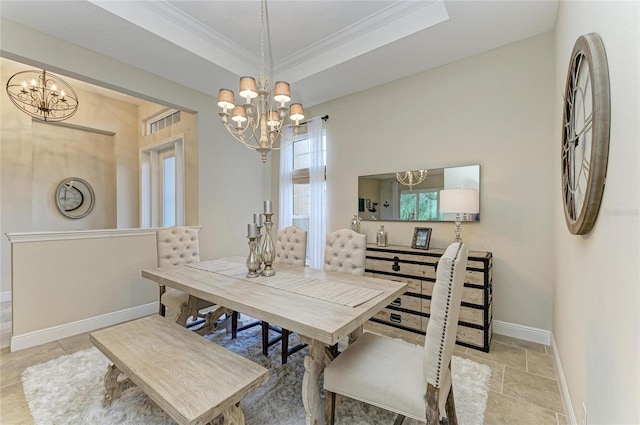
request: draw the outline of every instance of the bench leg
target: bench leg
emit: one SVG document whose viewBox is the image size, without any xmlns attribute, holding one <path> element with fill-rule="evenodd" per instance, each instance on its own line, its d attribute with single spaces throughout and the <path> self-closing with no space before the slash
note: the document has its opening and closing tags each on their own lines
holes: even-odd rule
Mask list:
<svg viewBox="0 0 640 425">
<path fill-rule="evenodd" d="M 245 417 L 239 403 L 238 403 L 227 409 L 223 414 L 223 425 L 245 425 Z"/>
<path fill-rule="evenodd" d="M 123 373 L 114 365 L 112 364 L 107 367 L 107 372 L 104 378 L 105 390 L 101 406 L 106 407 L 110 405 L 112 401 L 119 398 L 125 390 L 136 385 L 128 378 L 123 379 L 125 380 L 118 381 L 118 377 Z"/>
</svg>

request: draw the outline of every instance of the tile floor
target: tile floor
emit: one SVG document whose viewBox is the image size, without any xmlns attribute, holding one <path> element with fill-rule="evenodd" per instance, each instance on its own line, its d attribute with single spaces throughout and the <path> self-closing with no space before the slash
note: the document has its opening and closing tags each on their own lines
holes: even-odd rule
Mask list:
<svg viewBox="0 0 640 425">
<path fill-rule="evenodd" d="M 458 346 L 454 354 L 489 365 L 492 370 L 491 386 L 484 421 L 484 425 L 568 425 L 562 404 L 550 347 L 517 339 L 494 334 L 489 354 Z M 0 425 L 28 425 L 33 423 L 22 389 L 20 376 L 24 368 L 68 354 L 93 347 L 86 334 L 68 338 L 12 353 L 7 346 L 10 333 L 3 332 L 0 342 L 3 347 L 0 351 Z M 10 328 L 10 303 L 0 303 L 1 329 Z M 391 332 L 392 336 L 399 336 L 417 343 L 423 343 L 417 335 L 395 332 Z M 388 328 L 373 323 L 369 328 L 376 331 Z"/>
</svg>

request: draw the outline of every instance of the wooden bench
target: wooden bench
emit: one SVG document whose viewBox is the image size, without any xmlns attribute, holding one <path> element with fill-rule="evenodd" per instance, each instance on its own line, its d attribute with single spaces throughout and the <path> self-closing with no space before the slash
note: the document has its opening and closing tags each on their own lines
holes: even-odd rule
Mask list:
<svg viewBox="0 0 640 425">
<path fill-rule="evenodd" d="M 246 423 L 239 402 L 250 392 L 267 382 L 270 373 L 265 368 L 202 337 L 162 317 L 154 315 L 91 333 L 90 341 L 113 362 L 105 376 L 105 396 L 102 405 L 107 405 L 133 385 L 137 386 L 180 425 L 194 425 L 207 424 L 222 414 L 225 425 Z M 128 378 L 117 380 L 121 372 Z"/>
</svg>

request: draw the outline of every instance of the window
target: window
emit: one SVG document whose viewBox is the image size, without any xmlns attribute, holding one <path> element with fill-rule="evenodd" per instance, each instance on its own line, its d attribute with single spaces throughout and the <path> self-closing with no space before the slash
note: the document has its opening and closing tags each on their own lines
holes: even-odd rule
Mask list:
<svg viewBox="0 0 640 425">
<path fill-rule="evenodd" d="M 432 189 L 421 189 L 423 190 L 402 191 L 400 195 L 400 220 L 435 220 L 438 216 L 438 190 Z"/>
<path fill-rule="evenodd" d="M 153 122 L 150 119 L 147 123 L 147 134 L 152 134 L 158 131 L 171 126 L 179 122 L 180 122 L 180 111 L 170 110 L 158 118 L 154 118 Z"/>
<path fill-rule="evenodd" d="M 294 225 L 307 232 L 307 265 L 316 268 L 322 268 L 326 233 L 326 137 L 321 118 L 315 118 L 307 123 L 308 133 L 301 135 L 291 144 L 282 148 L 280 152 L 280 205 L 279 228 Z"/>
<path fill-rule="evenodd" d="M 176 225 L 176 198 L 175 167 L 175 153 L 174 148 L 160 153 L 160 157 L 159 178 L 160 182 L 159 187 L 159 193 L 161 197 L 159 204 L 161 205 L 161 215 L 160 219 L 164 228 Z"/>
<path fill-rule="evenodd" d="M 183 137 L 175 140 L 145 149 L 141 153 L 141 227 L 165 227 L 184 224 L 184 155 L 183 150 L 184 144 Z"/>
<path fill-rule="evenodd" d="M 293 144 L 293 169 L 292 173 L 293 189 L 293 211 L 292 224 L 309 233 L 309 219 L 311 208 L 311 201 L 309 175 L 310 155 L 310 144 L 307 135 L 301 135 Z M 326 137 L 323 133 L 323 163 L 326 167 Z"/>
</svg>

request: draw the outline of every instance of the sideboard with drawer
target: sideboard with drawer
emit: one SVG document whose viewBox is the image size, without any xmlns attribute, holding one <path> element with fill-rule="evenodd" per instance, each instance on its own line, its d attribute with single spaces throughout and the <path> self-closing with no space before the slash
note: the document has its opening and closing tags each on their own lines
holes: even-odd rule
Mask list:
<svg viewBox="0 0 640 425">
<path fill-rule="evenodd" d="M 375 277 L 409 283 L 407 291 L 370 320 L 410 332 L 425 334 L 428 320 L 432 292 L 436 276 L 436 266 L 445 249 L 421 250 L 403 246 L 395 246 L 379 247 L 374 244 L 367 244 L 365 275 Z M 457 333 L 457 344 L 488 352 L 491 340 L 492 328 L 492 252 L 469 251 L 467 266 Z"/>
</svg>

